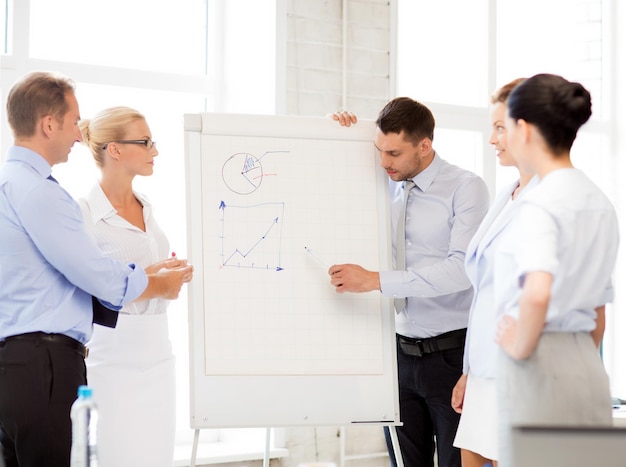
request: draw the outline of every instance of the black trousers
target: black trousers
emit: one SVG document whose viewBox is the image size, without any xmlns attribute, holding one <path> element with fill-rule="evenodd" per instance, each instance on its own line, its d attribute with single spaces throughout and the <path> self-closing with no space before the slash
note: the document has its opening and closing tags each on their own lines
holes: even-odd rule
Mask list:
<svg viewBox="0 0 626 467">
<path fill-rule="evenodd" d="M 56 341 L 45 340 L 34 335 L 32 339 L 0 341 L 0 442 L 6 467 L 70 467 L 71 431 L 70 408 L 77 396 L 78 385 L 86 384 L 86 369 L 84 361 L 84 350 L 81 352 L 79 343 L 66 337 Z"/>
<path fill-rule="evenodd" d="M 452 390 L 462 373 L 463 355 L 463 347 L 431 353 L 418 357 L 405 355 L 397 344 L 400 417 L 403 425 L 396 428 L 404 467 L 433 467 L 435 446 L 437 450 L 438 467 L 461 467 L 460 449 L 452 447 L 460 417 L 451 407 L 451 398 Z M 389 429 L 385 426 L 385 433 L 392 466 L 396 466 L 395 457 L 389 433 Z"/>
</svg>

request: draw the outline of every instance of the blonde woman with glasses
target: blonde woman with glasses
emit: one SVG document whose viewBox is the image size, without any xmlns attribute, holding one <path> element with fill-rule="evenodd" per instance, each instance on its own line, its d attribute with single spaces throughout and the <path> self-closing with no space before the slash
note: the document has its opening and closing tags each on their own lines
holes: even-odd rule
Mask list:
<svg viewBox="0 0 626 467">
<path fill-rule="evenodd" d="M 100 409 L 99 436 L 99 466 L 104 467 L 133 467 L 141 465 L 153 467 L 171 467 L 173 462 L 175 423 L 175 363 L 169 339 L 166 309 L 169 302 L 162 298 L 127 304 L 120 312 L 117 327 L 113 329 L 97 326 L 89 344 L 90 354 L 86 361 L 88 382 L 94 389 L 94 394 Z M 100 180 L 80 203 L 85 222 L 102 250 L 111 257 L 145 267 L 151 266 L 156 270 L 180 266 L 187 261 L 169 257 L 168 240 L 154 218 L 151 204 L 145 196 L 134 191 L 132 183 L 136 176 L 153 175 L 155 159 L 159 154 L 146 119 L 138 111 L 125 107 L 114 107 L 102 111 L 91 119 L 81 121 L 80 126 L 84 142 L 89 148 L 102 175 Z"/>
</svg>

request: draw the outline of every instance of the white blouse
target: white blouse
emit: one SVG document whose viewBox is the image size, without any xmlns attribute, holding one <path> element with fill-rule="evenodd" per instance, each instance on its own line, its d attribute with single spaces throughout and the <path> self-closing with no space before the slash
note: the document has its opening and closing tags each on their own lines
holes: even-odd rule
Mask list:
<svg viewBox="0 0 626 467">
<path fill-rule="evenodd" d="M 550 273 L 554 279 L 544 332 L 574 332 L 591 331 L 596 327 L 594 309 L 611 301 L 613 297 L 611 276 L 615 265 L 619 240 L 617 216 L 612 204 L 597 186 L 582 172 L 573 168 L 552 171 L 522 200 L 514 225 L 505 234 L 496 257 L 495 268 L 495 281 L 496 301 L 499 315 L 506 313 L 519 318 L 519 300 L 525 275 L 530 272 L 541 271 Z"/>
<path fill-rule="evenodd" d="M 134 193 L 136 197 L 143 206 L 143 214 L 146 230 L 145 232 L 130 223 L 119 215 L 106 196 L 99 184 L 96 184 L 88 194 L 79 201 L 87 229 L 94 237 L 96 242 L 106 255 L 122 262 L 135 264 L 143 268 L 168 258 L 169 243 L 164 233 L 160 228 L 154 218 L 151 205 L 146 197 L 138 193 Z M 165 313 L 168 302 L 166 299 L 153 299 L 129 303 L 119 312 L 129 314 L 156 314 Z"/>
</svg>

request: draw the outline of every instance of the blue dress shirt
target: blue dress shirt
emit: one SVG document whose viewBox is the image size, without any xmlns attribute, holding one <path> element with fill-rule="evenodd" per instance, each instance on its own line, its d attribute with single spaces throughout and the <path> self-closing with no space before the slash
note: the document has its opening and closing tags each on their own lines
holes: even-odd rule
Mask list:
<svg viewBox="0 0 626 467">
<path fill-rule="evenodd" d="M 0 171 L 0 339 L 13 335 L 31 332 L 62 333 L 83 343 L 87 342 L 92 333 L 92 295 L 99 298 L 107 307 L 119 310 L 124 304 L 137 298 L 145 289 L 148 283 L 144 270 L 133 265 L 120 263 L 105 256 L 85 229 L 80 208 L 73 198 L 57 183 L 46 178 L 51 174 L 51 167 L 40 155 L 24 147 L 13 146 L 9 149 L 6 161 Z"/>
<path fill-rule="evenodd" d="M 464 267 L 465 253 L 470 240 L 487 212 L 490 202 L 490 196 L 485 182 L 476 174 L 448 163 L 436 154 L 429 166 L 412 179 L 416 185 L 412 191 L 407 204 L 406 219 L 406 271 L 380 271 L 381 291 L 385 296 L 396 298 L 408 296 L 406 308 L 396 315 L 396 331 L 401 335 L 418 338 L 432 337 L 449 331 L 466 328 L 473 291 Z M 392 237 L 392 257 L 395 257 L 396 228 L 403 204 L 403 182 L 390 182 Z"/>
</svg>

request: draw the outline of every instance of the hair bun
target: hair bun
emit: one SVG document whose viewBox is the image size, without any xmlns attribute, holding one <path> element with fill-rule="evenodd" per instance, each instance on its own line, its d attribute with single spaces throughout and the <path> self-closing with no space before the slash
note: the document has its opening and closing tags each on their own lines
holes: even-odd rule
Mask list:
<svg viewBox="0 0 626 467">
<path fill-rule="evenodd" d="M 90 119 L 84 119 L 79 122 L 79 128 L 81 132 L 83 140 L 86 144 L 90 139 L 91 135 L 90 128 Z"/>
<path fill-rule="evenodd" d="M 587 122 L 592 113 L 591 94 L 579 83 L 566 81 L 556 88 L 554 94 L 554 103 L 556 108 L 560 110 L 561 115 L 567 124 L 571 125 L 573 128 L 577 128 Z"/>
</svg>

